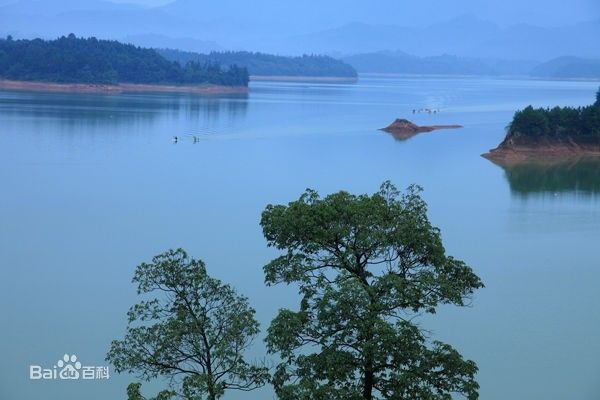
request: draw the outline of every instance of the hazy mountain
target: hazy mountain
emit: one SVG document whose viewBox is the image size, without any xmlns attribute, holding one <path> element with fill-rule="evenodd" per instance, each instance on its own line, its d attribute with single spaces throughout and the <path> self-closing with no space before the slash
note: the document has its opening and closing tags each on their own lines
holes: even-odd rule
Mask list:
<svg viewBox="0 0 600 400">
<path fill-rule="evenodd" d="M 87 11 L 103 11 L 112 10 L 116 11 L 133 10 L 140 10 L 144 8 L 138 5 L 128 4 L 119 4 L 108 1 L 100 0 L 89 0 L 85 1 L 77 0 L 22 0 L 4 1 L 0 2 L 2 14 L 40 15 L 51 16 L 70 11 L 78 10 Z"/>
<path fill-rule="evenodd" d="M 412 28 L 404 26 L 376 25 L 353 23 L 336 28 L 294 37 L 289 40 L 288 47 L 298 52 L 309 48 L 319 52 L 340 52 L 348 54 L 400 49 L 409 53 L 424 56 L 435 54 L 453 54 L 466 57 L 474 57 L 545 60 L 567 54 L 585 57 L 592 57 L 600 54 L 600 21 L 586 22 L 567 26 L 546 28 L 523 24 L 503 27 L 481 20 L 470 14 L 439 23 L 433 24 L 423 28 Z"/>
<path fill-rule="evenodd" d="M 159 48 L 175 48 L 186 51 L 202 53 L 207 53 L 224 50 L 224 48 L 214 41 L 205 41 L 188 37 L 172 37 L 164 35 L 152 34 L 127 35 L 122 41 L 144 47 Z"/>
<path fill-rule="evenodd" d="M 118 4 L 106 1 L 88 0 L 89 1 L 61 0 L 42 1 L 34 0 L 21 0 L 15 3 L 0 6 L 0 34 L 5 35 L 10 33 L 18 37 L 36 37 L 53 38 L 73 32 L 81 36 L 95 36 L 107 38 L 121 38 L 128 35 L 149 33 L 169 35 L 173 33 L 179 36 L 192 36 L 203 35 L 197 21 L 169 15 L 159 10 L 130 4 Z"/>
<path fill-rule="evenodd" d="M 597 57 L 600 53 L 600 19 L 597 20 L 559 27 L 545 28 L 522 24 L 507 27 L 495 35 L 480 41 L 479 45 L 474 48 L 472 54 L 477 54 L 481 56 L 506 55 L 519 58 L 525 57 L 545 60 L 559 56 L 568 55 L 583 57 Z"/>
<path fill-rule="evenodd" d="M 553 26 L 542 17 L 546 10 L 562 6 L 564 21 L 579 21 L 584 14 L 570 10 L 581 0 L 575 0 L 567 6 L 557 0 L 522 2 L 507 0 L 512 6 L 513 18 L 502 9 L 509 5 L 488 0 L 464 0 L 459 3 L 428 0 L 408 3 L 395 0 L 381 0 L 377 2 L 330 0 L 307 0 L 300 2 L 284 2 L 280 0 L 257 0 L 250 2 L 235 0 L 178 0 L 159 7 L 148 7 L 97 0 L 15 0 L 12 4 L 0 5 L 0 35 L 11 34 L 16 37 L 55 37 L 73 32 L 79 35 L 118 39 L 135 38 L 141 44 L 154 46 L 153 41 L 167 41 L 156 45 L 206 52 L 200 43 L 216 43 L 224 49 L 258 51 L 290 55 L 299 55 L 305 53 L 347 54 L 370 53 L 385 50 L 401 50 L 420 56 L 447 54 L 473 58 L 534 59 L 541 61 L 565 55 L 593 58 L 600 54 L 600 20 L 572 23 L 562 26 Z M 600 16 L 600 6 L 597 10 L 590 8 L 590 16 Z M 534 22 L 514 24 L 522 19 Z"/>
<path fill-rule="evenodd" d="M 453 75 L 522 76 L 528 75 L 532 68 L 539 64 L 535 61 L 519 60 L 483 59 L 479 58 L 466 58 L 448 55 L 428 57 L 420 57 L 401 52 L 382 51 L 380 52 L 360 54 L 343 57 L 342 60 L 353 66 L 358 72 L 367 73 L 435 74 L 448 75 Z"/>
<path fill-rule="evenodd" d="M 263 0 L 244 1 L 234 0 L 177 0 L 161 8 L 173 14 L 181 16 L 204 15 L 217 19 L 223 18 L 241 22 L 245 20 L 257 21 L 271 25 L 277 24 L 291 30 L 299 29 L 306 33 L 343 25 L 353 21 L 374 25 L 425 26 L 451 19 L 458 16 L 470 13 L 483 20 L 491 21 L 502 26 L 524 23 L 539 26 L 555 26 L 584 21 L 600 16 L 600 7 L 596 0 L 571 0 L 567 3 L 563 0 L 507 0 L 500 2 L 496 0 L 466 0 L 456 1 L 422 0 L 417 1 L 379 0 L 375 1 L 361 0 L 309 0 L 297 1 Z"/>
<path fill-rule="evenodd" d="M 560 57 L 541 64 L 532 70 L 531 75 L 536 77 L 553 78 L 587 78 L 600 79 L 600 59 L 587 59 L 575 57 Z"/>
</svg>

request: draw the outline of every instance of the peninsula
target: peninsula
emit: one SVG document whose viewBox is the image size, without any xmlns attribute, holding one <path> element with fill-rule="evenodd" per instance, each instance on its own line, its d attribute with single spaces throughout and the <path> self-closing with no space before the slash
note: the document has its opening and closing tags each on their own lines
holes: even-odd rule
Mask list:
<svg viewBox="0 0 600 400">
<path fill-rule="evenodd" d="M 406 119 L 396 119 L 393 123 L 386 127 L 379 129 L 391 134 L 395 138 L 399 140 L 405 140 L 410 138 L 420 133 L 426 132 L 430 132 L 435 130 L 444 129 L 453 129 L 462 128 L 462 125 L 441 125 L 421 126 L 417 125 L 410 121 Z"/>
<path fill-rule="evenodd" d="M 596 101 L 593 105 L 575 108 L 569 107 L 539 108 L 535 109 L 531 106 L 516 112 L 512 121 L 508 127 L 507 135 L 498 147 L 481 156 L 498 163 L 514 163 L 561 158 L 600 156 L 600 89 L 596 95 Z"/>
<path fill-rule="evenodd" d="M 232 93 L 247 93 L 249 76 L 247 69 L 236 65 L 225 67 L 215 62 L 200 63 L 191 61 L 183 65 L 166 59 L 154 50 L 118 42 L 93 38 L 78 38 L 73 34 L 53 40 L 13 40 L 10 36 L 0 41 L 0 89 L 73 92 L 87 92 L 114 93 L 126 91 L 163 92 L 181 92 L 205 94 Z"/>
<path fill-rule="evenodd" d="M 201 63 L 216 63 L 226 65 L 236 65 L 243 66 L 249 70 L 250 80 L 312 82 L 349 83 L 357 81 L 358 75 L 355 69 L 347 63 L 331 57 L 323 55 L 286 56 L 244 51 L 213 52 L 205 54 L 169 49 L 157 49 L 156 51 L 167 59 L 184 65 L 191 61 Z"/>
</svg>

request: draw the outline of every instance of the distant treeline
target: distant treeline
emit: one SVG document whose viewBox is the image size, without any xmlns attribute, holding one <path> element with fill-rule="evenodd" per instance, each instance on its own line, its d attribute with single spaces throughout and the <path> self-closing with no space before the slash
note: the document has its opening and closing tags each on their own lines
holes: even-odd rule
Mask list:
<svg viewBox="0 0 600 400">
<path fill-rule="evenodd" d="M 181 64 L 166 59 L 154 50 L 121 43 L 117 41 L 101 40 L 94 38 L 78 38 L 73 34 L 48 41 L 40 39 L 28 40 L 13 40 L 10 36 L 0 40 L 0 77 L 4 79 L 66 83 L 83 83 L 106 84 L 126 83 L 149 84 L 209 84 L 233 86 L 248 86 L 248 69 L 232 65 L 224 69 L 217 61 L 198 61 Z"/>
<path fill-rule="evenodd" d="M 596 59 L 587 59 L 575 57 L 560 57 L 541 64 L 532 70 L 531 75 L 537 77 L 549 78 L 578 79 L 600 79 L 600 60 Z"/>
<path fill-rule="evenodd" d="M 422 57 L 412 55 L 399 51 L 382 51 L 373 53 L 357 54 L 343 57 L 342 60 L 353 66 L 359 73 L 387 73 L 429 75 L 475 75 L 496 76 L 503 75 L 527 75 L 536 62 L 517 60 L 510 61 L 489 59 L 467 58 L 449 55 Z"/>
<path fill-rule="evenodd" d="M 238 51 L 218 52 L 212 52 L 208 54 L 203 54 L 170 49 L 157 49 L 159 53 L 169 60 L 185 65 L 190 62 L 209 63 L 218 63 L 226 65 L 235 64 L 246 67 L 251 75 L 274 76 L 297 76 L 320 77 L 357 77 L 357 72 L 353 67 L 346 63 L 328 56 L 318 55 L 307 55 L 291 57 L 273 55 L 255 52 Z"/>
<path fill-rule="evenodd" d="M 568 138 L 583 139 L 581 140 L 589 139 L 596 141 L 600 140 L 600 90 L 598 90 L 596 97 L 596 101 L 593 105 L 575 108 L 570 107 L 536 108 L 529 106 L 522 110 L 516 112 L 513 119 L 508 128 L 508 136 L 514 138 L 550 138 L 559 139 Z"/>
<path fill-rule="evenodd" d="M 542 63 L 530 60 L 509 60 L 485 58 L 462 57 L 450 55 L 446 55 L 423 57 L 416 56 L 399 51 L 381 51 L 372 53 L 358 54 L 345 56 L 341 59 L 352 66 L 360 73 L 384 73 L 430 75 L 463 75 L 486 76 L 527 76 L 539 78 L 562 79 L 600 79 L 600 59 L 587 59 L 576 57 L 560 57 Z"/>
</svg>

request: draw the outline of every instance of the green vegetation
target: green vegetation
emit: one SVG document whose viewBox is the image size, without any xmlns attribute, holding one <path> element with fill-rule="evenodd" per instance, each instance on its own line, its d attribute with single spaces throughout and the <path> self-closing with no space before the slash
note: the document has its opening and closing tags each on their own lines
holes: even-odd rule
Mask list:
<svg viewBox="0 0 600 400">
<path fill-rule="evenodd" d="M 357 74 L 353 67 L 339 60 L 327 56 L 315 55 L 305 55 L 297 57 L 290 57 L 271 55 L 262 53 L 241 51 L 235 52 L 213 52 L 209 54 L 202 54 L 169 49 L 159 49 L 158 52 L 166 58 L 184 65 L 189 62 L 230 64 L 236 64 L 246 67 L 251 75 L 274 76 L 297 76 L 320 77 L 344 77 L 355 78 Z"/>
<path fill-rule="evenodd" d="M 258 333 L 258 324 L 246 298 L 240 296 L 229 286 L 208 276 L 203 262 L 189 258 L 183 250 L 168 251 L 137 267 L 133 280 L 144 300 L 132 307 L 128 314 L 129 321 L 125 338 L 113 342 L 107 358 L 118 372 L 137 373 L 141 380 L 167 378 L 171 385 L 154 399 L 217 400 L 227 389 L 252 390 L 270 381 L 279 400 L 383 400 L 406 399 L 448 400 L 459 395 L 473 400 L 478 398 L 477 367 L 473 361 L 465 360 L 451 345 L 431 340 L 416 318 L 423 314 L 434 314 L 440 305 L 465 306 L 475 291 L 483 286 L 479 278 L 465 263 L 446 254 L 439 230 L 428 221 L 426 204 L 420 196 L 420 188 L 412 185 L 403 195 L 388 181 L 374 194 L 357 196 L 343 191 L 321 198 L 314 190 L 308 190 L 297 200 L 285 205 L 268 205 L 262 214 L 261 224 L 267 244 L 284 252 L 264 267 L 267 285 L 284 283 L 298 288 L 301 300 L 297 310 L 281 309 L 271 323 L 266 339 L 267 351 L 280 363 L 272 370 L 247 363 L 243 354 Z M 143 400 L 140 383 L 131 383 L 127 389 L 128 400 Z"/>
<path fill-rule="evenodd" d="M 10 37 L 0 41 L 0 78 L 15 80 L 38 81 L 66 83 L 84 83 L 105 84 L 126 83 L 149 84 L 209 84 L 233 86 L 248 86 L 248 73 L 246 69 L 233 65 L 228 68 L 223 68 L 217 62 L 189 62 L 182 65 L 169 61 L 153 50 L 120 43 L 116 41 L 100 40 L 93 38 L 78 38 L 71 34 L 54 40 L 47 41 L 39 39 L 31 40 L 14 40 Z"/>
<path fill-rule="evenodd" d="M 551 139 L 564 139 L 568 138 L 576 140 L 589 141 L 600 141 L 600 89 L 596 96 L 596 100 L 595 104 L 589 106 L 576 108 L 568 107 L 540 108 L 535 109 L 531 105 L 515 113 L 514 117 L 508 128 L 508 138 L 519 139 L 517 138 L 528 139 L 544 138 Z"/>
<path fill-rule="evenodd" d="M 243 359 L 245 351 L 259 332 L 259 325 L 246 298 L 237 294 L 230 286 L 208 276 L 203 262 L 188 257 L 184 250 L 178 249 L 155 256 L 150 264 L 144 263 L 137 267 L 133 280 L 144 299 L 129 309 L 127 333 L 123 340 L 113 341 L 107 358 L 115 367 L 117 372 L 137 373 L 143 381 L 165 376 L 171 379 L 172 387 L 160 393 L 156 399 L 180 398 L 217 400 L 227 389 L 248 391 L 264 385 L 269 377 L 267 368 L 250 364 Z M 139 383 L 133 383 L 128 388 L 129 400 L 142 399 Z"/>
<path fill-rule="evenodd" d="M 265 266 L 266 282 L 270 285 L 282 283 L 298 285 L 301 299 L 298 311 L 282 309 L 270 325 L 266 341 L 270 353 L 279 355 L 282 361 L 276 368 L 273 382 L 278 398 L 284 400 L 310 399 L 337 400 L 412 399 L 446 400 L 459 393 L 472 400 L 478 398 L 478 385 L 474 378 L 478 368 L 473 361 L 465 360 L 448 344 L 430 340 L 414 319 L 416 315 L 435 312 L 439 305 L 448 304 L 463 306 L 474 291 L 483 286 L 480 280 L 466 264 L 445 254 L 439 230 L 430 224 L 425 203 L 414 185 L 403 196 L 388 181 L 376 194 L 356 196 L 342 191 L 323 198 L 310 189 L 297 200 L 286 205 L 269 205 L 263 213 L 261 223 L 268 244 L 285 252 Z"/>
</svg>

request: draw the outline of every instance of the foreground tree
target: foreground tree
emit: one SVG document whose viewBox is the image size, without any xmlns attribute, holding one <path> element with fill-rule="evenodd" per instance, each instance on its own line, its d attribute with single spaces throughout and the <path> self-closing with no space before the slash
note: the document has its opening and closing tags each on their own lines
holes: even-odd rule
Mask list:
<svg viewBox="0 0 600 400">
<path fill-rule="evenodd" d="M 446 255 L 438 230 L 429 223 L 425 202 L 420 197 L 418 187 L 411 186 L 403 196 L 388 181 L 372 196 L 340 192 L 321 198 L 315 191 L 307 190 L 299 199 L 286 205 L 269 205 L 263 213 L 261 223 L 268 244 L 286 252 L 265 266 L 266 284 L 293 283 L 299 286 L 301 301 L 298 312 L 283 308 L 272 322 L 266 338 L 269 352 L 280 354 L 282 362 L 277 366 L 273 382 L 278 397 L 283 400 L 352 400 L 391 399 L 450 400 L 454 394 L 461 394 L 470 399 L 478 398 L 478 385 L 475 380 L 477 368 L 474 362 L 463 359 L 459 353 L 449 345 L 429 339 L 412 318 L 422 313 L 434 313 L 440 303 L 464 306 L 475 289 L 483 287 L 480 280 L 465 263 Z"/>
<path fill-rule="evenodd" d="M 107 357 L 118 372 L 137 373 L 142 380 L 149 380 L 159 377 L 171 378 L 171 388 L 160 393 L 156 399 L 182 398 L 188 400 L 217 400 L 229 389 L 249 391 L 264 385 L 270 377 L 266 368 L 249 364 L 244 358 L 244 353 L 259 332 L 259 326 L 255 318 L 255 311 L 250 307 L 246 298 L 238 295 L 230 286 L 208 276 L 203 262 L 189 257 L 183 249 L 168 251 L 153 258 L 151 263 L 143 263 L 137 267 L 133 280 L 137 285 L 139 294 L 147 298 L 133 306 L 128 313 L 129 322 L 124 340 L 113 341 Z M 133 383 L 127 389 L 129 399 L 141 400 L 140 383 Z"/>
</svg>

